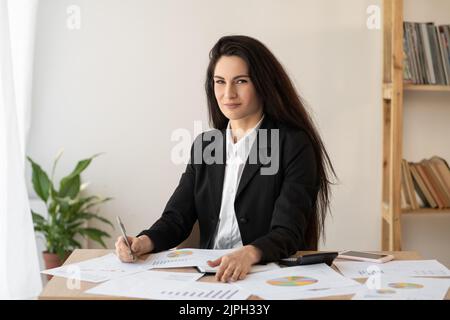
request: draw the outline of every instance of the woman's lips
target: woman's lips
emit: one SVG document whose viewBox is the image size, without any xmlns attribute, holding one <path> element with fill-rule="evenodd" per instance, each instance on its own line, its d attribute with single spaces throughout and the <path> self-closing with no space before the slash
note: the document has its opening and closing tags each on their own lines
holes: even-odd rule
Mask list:
<svg viewBox="0 0 450 320">
<path fill-rule="evenodd" d="M 235 109 L 239 107 L 241 105 L 239 104 L 225 104 L 225 108 L 226 107 L 229 109 Z"/>
</svg>

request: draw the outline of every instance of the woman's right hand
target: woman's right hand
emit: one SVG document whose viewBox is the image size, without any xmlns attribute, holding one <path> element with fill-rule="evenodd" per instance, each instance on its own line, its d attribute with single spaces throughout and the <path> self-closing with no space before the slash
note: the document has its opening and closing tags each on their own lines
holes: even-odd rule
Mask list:
<svg viewBox="0 0 450 320">
<path fill-rule="evenodd" d="M 128 247 L 123 236 L 119 236 L 115 244 L 116 253 L 120 260 L 127 263 L 135 262 L 139 256 L 151 252 L 153 248 L 152 243 L 149 237 L 143 235 L 139 237 L 127 237 L 131 247 L 131 253 Z"/>
</svg>

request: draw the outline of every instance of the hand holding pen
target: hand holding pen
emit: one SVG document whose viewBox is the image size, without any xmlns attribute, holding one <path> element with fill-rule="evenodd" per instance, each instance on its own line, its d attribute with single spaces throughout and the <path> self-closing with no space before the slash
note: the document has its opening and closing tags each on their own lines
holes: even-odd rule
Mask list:
<svg viewBox="0 0 450 320">
<path fill-rule="evenodd" d="M 129 263 L 137 261 L 137 258 L 142 255 L 151 252 L 153 249 L 153 244 L 149 237 L 144 235 L 139 237 L 135 237 L 127 236 L 126 233 L 125 228 L 119 217 L 117 217 L 117 221 L 122 234 L 123 235 L 119 236 L 115 244 L 116 253 L 121 261 Z"/>
</svg>

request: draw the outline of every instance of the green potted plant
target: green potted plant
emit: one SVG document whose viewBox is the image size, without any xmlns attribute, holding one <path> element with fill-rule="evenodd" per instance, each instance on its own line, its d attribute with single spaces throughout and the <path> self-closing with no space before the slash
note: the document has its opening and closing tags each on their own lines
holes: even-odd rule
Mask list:
<svg viewBox="0 0 450 320">
<path fill-rule="evenodd" d="M 45 236 L 47 251 L 43 252 L 46 268 L 48 269 L 60 266 L 68 256 L 71 251 L 82 246 L 75 238 L 78 236 L 91 239 L 106 248 L 103 238 L 105 237 L 110 238 L 109 234 L 100 229 L 87 227 L 87 220 L 96 219 L 107 224 L 114 228 L 112 223 L 98 214 L 98 205 L 112 199 L 108 197 L 104 198 L 95 195 L 89 196 L 82 196 L 82 192 L 88 184 L 81 184 L 81 179 L 80 174 L 88 167 L 91 162 L 98 154 L 78 162 L 74 170 L 68 175 L 60 180 L 59 189 L 55 189 L 54 178 L 55 169 L 62 152 L 60 152 L 54 161 L 50 179 L 44 170 L 34 161 L 30 157 L 26 157 L 31 164 L 32 170 L 32 185 L 38 197 L 44 201 L 47 209 L 48 214 L 47 218 L 38 213 L 31 211 L 35 231 L 40 232 Z"/>
</svg>

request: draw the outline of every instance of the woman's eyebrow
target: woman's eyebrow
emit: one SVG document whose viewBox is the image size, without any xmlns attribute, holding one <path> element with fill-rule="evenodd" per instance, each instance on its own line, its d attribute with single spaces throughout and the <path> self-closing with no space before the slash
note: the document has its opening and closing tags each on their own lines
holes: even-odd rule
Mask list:
<svg viewBox="0 0 450 320">
<path fill-rule="evenodd" d="M 245 77 L 249 78 L 249 76 L 247 75 L 237 75 L 239 76 L 235 76 L 232 80 L 234 80 L 238 78 Z M 224 79 L 223 77 L 216 75 L 215 74 L 214 78 Z"/>
</svg>

